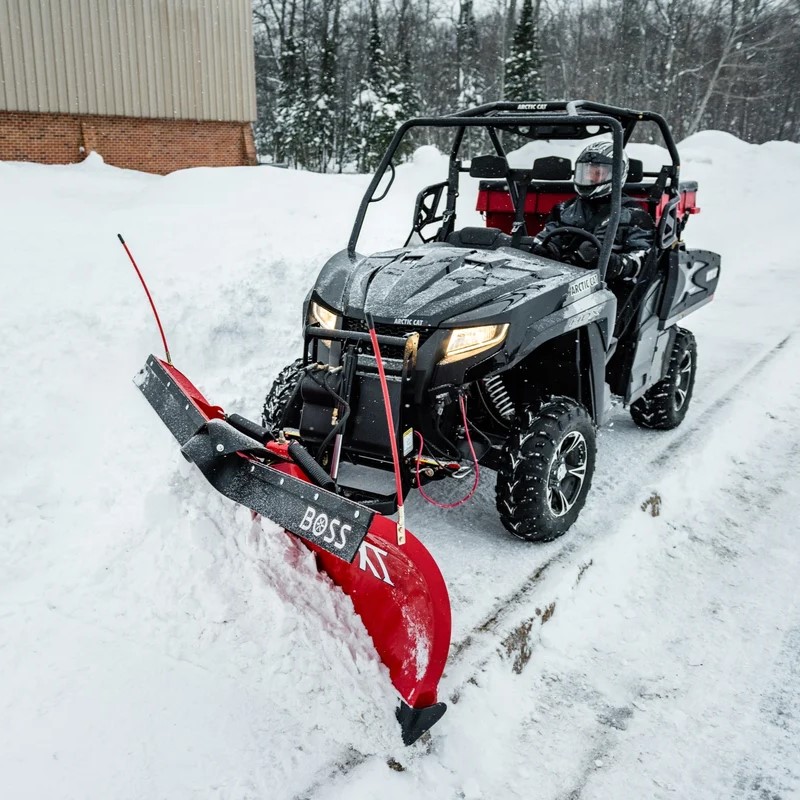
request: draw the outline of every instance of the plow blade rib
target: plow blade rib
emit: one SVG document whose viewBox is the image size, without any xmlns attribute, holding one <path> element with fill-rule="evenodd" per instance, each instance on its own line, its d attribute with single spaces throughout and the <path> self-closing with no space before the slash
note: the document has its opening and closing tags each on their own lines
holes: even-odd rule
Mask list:
<svg viewBox="0 0 800 800">
<path fill-rule="evenodd" d="M 350 598 L 403 701 L 397 712 L 405 744 L 411 744 L 443 715 L 446 705 L 437 701 L 437 689 L 449 651 L 451 627 L 449 596 L 443 577 L 428 550 L 411 533 L 402 547 L 396 542 L 396 523 L 364 506 L 316 485 L 295 461 L 279 457 L 274 445 L 266 445 L 226 422 L 224 410 L 209 403 L 187 378 L 172 366 L 151 355 L 136 379 L 137 385 L 180 445 L 184 457 L 196 464 L 208 481 L 222 494 L 273 521 L 301 539 L 316 555 L 319 566 Z"/>
</svg>

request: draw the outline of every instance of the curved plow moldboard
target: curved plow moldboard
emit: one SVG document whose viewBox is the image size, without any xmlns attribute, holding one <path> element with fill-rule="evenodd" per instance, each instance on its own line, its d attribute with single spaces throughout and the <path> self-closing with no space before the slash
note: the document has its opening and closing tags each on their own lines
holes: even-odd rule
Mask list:
<svg viewBox="0 0 800 800">
<path fill-rule="evenodd" d="M 182 454 L 195 463 L 213 487 L 231 499 L 272 520 L 297 537 L 316 554 L 318 564 L 350 598 L 373 641 L 379 657 L 389 670 L 391 680 L 403 700 L 397 713 L 405 744 L 413 743 L 445 713 L 446 705 L 437 701 L 437 686 L 443 673 L 450 646 L 451 618 L 449 595 L 441 572 L 427 549 L 410 533 L 404 545 L 398 545 L 394 521 L 358 504 L 311 484 L 305 472 L 285 454 L 285 446 L 257 441 L 227 423 L 222 409 L 209 403 L 194 385 L 173 366 L 152 356 L 136 378 L 137 385 L 181 446 Z M 254 456 L 269 456 L 267 465 Z"/>
</svg>

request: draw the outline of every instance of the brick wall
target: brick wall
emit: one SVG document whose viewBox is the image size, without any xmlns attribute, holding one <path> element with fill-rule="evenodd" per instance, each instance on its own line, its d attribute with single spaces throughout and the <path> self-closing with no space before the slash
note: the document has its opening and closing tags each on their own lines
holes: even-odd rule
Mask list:
<svg viewBox="0 0 800 800">
<path fill-rule="evenodd" d="M 251 128 L 249 123 L 156 119 L 0 111 L 0 160 L 29 161 L 54 164 L 74 163 L 82 160 L 89 151 L 96 151 L 109 163 L 116 166 L 163 174 L 179 169 L 200 166 L 232 166 L 256 164 L 256 157 Z"/>
</svg>

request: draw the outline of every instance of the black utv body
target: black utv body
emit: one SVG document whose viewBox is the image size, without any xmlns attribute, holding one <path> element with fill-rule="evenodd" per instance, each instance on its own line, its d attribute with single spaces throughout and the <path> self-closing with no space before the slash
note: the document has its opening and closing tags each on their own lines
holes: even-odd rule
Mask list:
<svg viewBox="0 0 800 800">
<path fill-rule="evenodd" d="M 671 429 L 684 419 L 693 391 L 697 349 L 692 334 L 676 325 L 681 318 L 712 299 L 719 278 L 720 258 L 715 253 L 687 250 L 680 238 L 689 215 L 696 212 L 696 184 L 680 182 L 679 156 L 666 122 L 657 114 L 577 101 L 538 103 L 493 103 L 445 117 L 409 120 L 394 137 L 362 201 L 347 249 L 333 256 L 322 269 L 304 307 L 305 341 L 303 356 L 283 370 L 265 399 L 264 425 L 301 439 L 331 475 L 338 491 L 389 513 L 396 507 L 396 492 L 377 488 L 368 468 L 394 469 L 389 434 L 397 441 L 403 491 L 446 477 L 464 478 L 480 464 L 496 471 L 496 502 L 501 521 L 510 532 L 526 540 L 551 540 L 568 530 L 585 502 L 595 463 L 595 428 L 606 419 L 612 392 L 629 404 L 634 421 L 643 427 Z M 510 168 L 503 143 L 509 140 L 586 140 L 599 135 L 612 138 L 614 149 L 611 214 L 596 270 L 533 255 L 530 247 L 553 205 L 574 195 L 570 160 L 553 156 L 535 159 L 527 169 Z M 453 135 L 447 180 L 422 189 L 417 199 L 412 230 L 404 247 L 363 257 L 356 250 L 368 204 L 382 200 L 395 174 L 393 160 L 405 136 L 422 128 L 451 130 Z M 608 286 L 605 276 L 625 192 L 653 216 L 657 240 L 635 285 Z M 643 172 L 641 162 L 631 161 L 628 175 L 622 175 L 622 149 L 642 122 L 657 125 L 672 160 L 656 172 Z M 460 177 L 465 173 L 479 180 L 478 205 L 488 227 L 456 227 Z M 387 377 L 395 430 L 388 434 L 383 397 L 367 322 L 374 324 Z M 494 152 L 465 159 L 464 137 L 478 130 Z M 580 236 L 573 228 L 552 234 Z"/>
</svg>

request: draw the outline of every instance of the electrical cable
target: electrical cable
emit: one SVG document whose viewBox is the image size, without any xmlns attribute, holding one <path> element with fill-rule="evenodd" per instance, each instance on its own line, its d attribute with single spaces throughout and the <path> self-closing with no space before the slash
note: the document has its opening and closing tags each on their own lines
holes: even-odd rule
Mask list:
<svg viewBox="0 0 800 800">
<path fill-rule="evenodd" d="M 429 496 L 422 487 L 420 476 L 420 462 L 419 460 L 422 455 L 425 443 L 422 435 L 419 431 L 415 431 L 415 435 L 420 439 L 420 445 L 416 462 L 416 472 L 417 486 L 421 495 L 426 501 L 435 506 L 442 509 L 450 509 L 455 508 L 467 502 L 474 494 L 478 486 L 480 478 L 479 464 L 469 432 L 469 423 L 467 418 L 465 401 L 463 395 L 459 397 L 459 404 L 461 411 L 464 424 L 465 433 L 470 451 L 473 459 L 475 477 L 473 485 L 467 495 L 459 500 L 452 503 L 440 503 Z"/>
<path fill-rule="evenodd" d="M 344 408 L 344 412 L 338 419 L 336 424 L 329 432 L 323 440 L 318 449 L 317 456 L 318 463 L 320 464 L 326 449 L 339 430 L 346 424 L 350 414 L 350 405 L 327 383 L 332 374 L 328 372 L 325 377 L 323 386 Z"/>
</svg>

